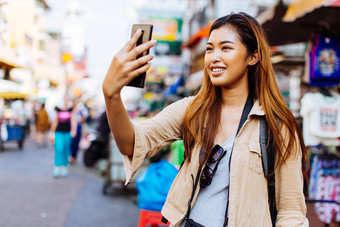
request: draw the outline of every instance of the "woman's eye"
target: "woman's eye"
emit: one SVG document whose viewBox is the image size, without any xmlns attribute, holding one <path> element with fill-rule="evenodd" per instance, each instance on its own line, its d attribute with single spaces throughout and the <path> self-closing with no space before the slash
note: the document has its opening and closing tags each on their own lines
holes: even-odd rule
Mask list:
<svg viewBox="0 0 340 227">
<path fill-rule="evenodd" d="M 206 51 L 211 51 L 213 49 L 210 47 L 206 47 Z"/>
<path fill-rule="evenodd" d="M 221 50 L 225 50 L 232 49 L 230 47 L 226 46 L 225 46 L 221 48 L 223 49 Z"/>
</svg>

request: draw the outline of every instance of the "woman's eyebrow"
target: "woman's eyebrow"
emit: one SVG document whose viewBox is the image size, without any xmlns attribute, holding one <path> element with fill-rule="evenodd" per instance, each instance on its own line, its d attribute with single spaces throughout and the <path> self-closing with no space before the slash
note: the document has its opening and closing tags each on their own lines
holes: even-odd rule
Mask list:
<svg viewBox="0 0 340 227">
<path fill-rule="evenodd" d="M 224 40 L 226 41 L 221 41 L 219 44 L 219 45 L 229 43 L 229 44 L 233 44 L 233 42 L 232 41 Z M 207 45 L 214 45 L 210 42 L 207 42 Z"/>
</svg>

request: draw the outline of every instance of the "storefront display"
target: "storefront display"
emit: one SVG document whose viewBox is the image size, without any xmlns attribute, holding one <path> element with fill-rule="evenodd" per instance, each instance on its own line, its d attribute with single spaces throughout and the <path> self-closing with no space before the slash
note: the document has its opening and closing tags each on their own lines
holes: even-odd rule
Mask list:
<svg viewBox="0 0 340 227">
<path fill-rule="evenodd" d="M 306 43 L 304 73 L 302 70 L 299 76 L 302 82 L 300 102 L 301 106 L 299 111 L 303 122 L 302 126 L 304 141 L 310 153 L 311 162 L 308 188 L 310 193 L 306 195 L 307 203 L 315 203 L 315 211 L 321 221 L 327 226 L 331 223 L 340 222 L 339 204 L 340 182 L 339 184 L 340 168 L 339 164 L 340 142 L 340 96 L 339 92 L 340 80 L 339 22 L 340 4 L 340 0 L 296 0 L 287 6 L 281 1 L 275 6 L 260 14 L 258 18 L 264 28 L 268 33 L 269 42 L 272 46 L 285 45 L 295 43 Z M 285 68 L 286 71 L 296 70 L 293 65 L 290 69 Z M 287 71 L 286 75 L 291 75 Z"/>
<path fill-rule="evenodd" d="M 304 141 L 310 153 L 310 169 L 308 191 L 308 200 L 315 202 L 315 211 L 319 219 L 325 224 L 329 224 L 334 220 L 340 223 L 340 209 L 339 205 L 340 197 L 340 95 L 334 91 L 327 90 L 324 88 L 320 88 L 320 92 L 307 92 L 301 100 L 301 109 L 300 113 L 303 118 L 303 133 Z"/>
</svg>

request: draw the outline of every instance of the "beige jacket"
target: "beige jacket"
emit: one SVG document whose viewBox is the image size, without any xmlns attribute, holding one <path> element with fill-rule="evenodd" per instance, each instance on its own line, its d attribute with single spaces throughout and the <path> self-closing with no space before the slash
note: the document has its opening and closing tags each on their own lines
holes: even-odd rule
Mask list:
<svg viewBox="0 0 340 227">
<path fill-rule="evenodd" d="M 253 116 L 260 115 L 264 115 L 263 108 L 256 101 L 247 119 L 235 140 L 233 152 L 231 160 L 230 179 L 229 210 L 229 227 L 262 227 L 271 226 L 270 212 L 268 206 L 268 201 L 267 182 L 264 176 L 263 171 L 260 146 L 259 141 L 259 124 L 260 120 Z M 182 120 L 186 109 L 188 105 L 194 98 L 190 97 L 181 100 L 169 106 L 152 119 L 148 120 L 141 124 L 135 127 L 135 138 L 134 153 L 133 157 L 124 156 L 124 165 L 126 173 L 126 183 L 130 182 L 132 178 L 145 159 L 150 157 L 174 141 L 182 139 Z M 298 155 L 292 155 L 280 169 L 275 171 L 276 179 L 276 200 L 278 212 L 276 226 L 285 226 L 289 227 L 298 226 L 308 226 L 308 221 L 306 218 L 306 207 L 303 192 L 303 178 L 301 170 L 301 153 L 299 149 Z M 174 181 L 168 194 L 166 202 L 162 210 L 162 214 L 173 226 L 178 226 L 185 216 L 199 164 L 199 155 L 200 147 L 196 145 L 192 153 L 192 161 L 189 163 L 185 162 Z M 195 203 L 199 189 L 199 183 L 191 205 Z"/>
</svg>

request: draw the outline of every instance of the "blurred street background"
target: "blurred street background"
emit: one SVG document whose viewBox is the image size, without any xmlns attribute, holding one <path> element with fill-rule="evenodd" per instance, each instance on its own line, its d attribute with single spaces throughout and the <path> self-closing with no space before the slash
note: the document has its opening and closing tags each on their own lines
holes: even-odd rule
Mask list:
<svg viewBox="0 0 340 227">
<path fill-rule="evenodd" d="M 202 84 L 205 48 L 210 26 L 214 20 L 231 12 L 243 11 L 255 17 L 266 31 L 272 55 L 271 59 L 280 91 L 296 119 L 303 129 L 304 139 L 310 154 L 309 182 L 305 189 L 310 227 L 339 226 L 340 199 L 339 186 L 340 114 L 340 51 L 339 46 L 340 28 L 340 0 L 124 0 L 0 0 L 0 222 L 0 226 L 12 227 L 23 226 L 138 226 L 140 210 L 137 200 L 136 176 L 127 188 L 122 186 L 125 179 L 121 156 L 108 129 L 105 113 L 105 106 L 101 88 L 103 80 L 113 57 L 130 38 L 132 24 L 141 23 L 153 24 L 153 37 L 158 43 L 150 51 L 154 58 L 143 89 L 124 87 L 122 97 L 130 118 L 136 124 L 155 115 L 167 105 L 184 97 L 194 95 Z M 42 110 L 46 110 L 48 127 L 56 117 L 55 108 L 65 104 L 73 107 L 77 113 L 78 127 L 77 155 L 71 157 L 67 177 L 53 178 L 54 149 L 48 138 L 48 129 L 40 130 Z M 179 140 L 160 152 L 162 156 L 145 162 L 145 168 L 161 159 L 166 160 L 177 169 L 183 159 L 183 145 Z M 322 194 L 328 184 L 335 193 Z M 64 103 L 65 95 L 70 102 Z M 314 203 L 322 200 L 327 203 Z M 326 217 L 321 210 L 326 210 Z"/>
</svg>

